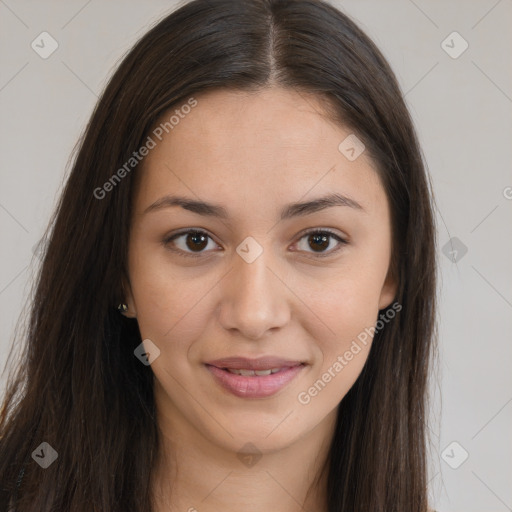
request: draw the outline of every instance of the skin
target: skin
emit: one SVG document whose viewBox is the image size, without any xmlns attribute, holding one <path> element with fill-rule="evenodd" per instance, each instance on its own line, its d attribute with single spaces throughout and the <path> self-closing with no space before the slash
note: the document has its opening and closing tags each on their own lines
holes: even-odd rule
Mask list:
<svg viewBox="0 0 512 512">
<path fill-rule="evenodd" d="M 298 394 L 308 390 L 350 347 L 359 334 L 376 323 L 380 310 L 393 303 L 397 285 L 389 276 L 391 233 L 389 204 L 374 164 L 365 152 L 351 162 L 337 148 L 352 131 L 329 120 L 316 96 L 279 88 L 266 88 L 253 93 L 223 90 L 197 96 L 198 104 L 148 153 L 137 176 L 129 248 L 128 280 L 125 284 L 127 316 L 137 318 L 143 340 L 150 339 L 161 351 L 150 367 L 154 373 L 158 423 L 163 442 L 152 484 L 157 510 L 198 512 L 247 510 L 288 512 L 325 510 L 325 473 L 319 472 L 329 451 L 338 405 L 359 376 L 371 348 L 371 335 L 366 345 L 359 343 L 360 350 L 306 405 L 298 400 Z M 299 375 L 272 397 L 256 399 L 236 397 L 219 386 L 204 365 L 205 361 L 238 355 L 253 358 L 270 354 L 308 363 Z M 280 221 L 278 212 L 288 203 L 309 201 L 333 192 L 347 195 L 363 207 L 335 206 L 307 215 Z M 147 207 L 168 193 L 222 205 L 227 209 L 230 218 L 222 220 L 193 213 L 176 205 L 144 213 Z M 250 235 L 264 250 L 252 263 L 247 263 L 235 250 Z M 324 246 L 302 232 L 312 229 L 330 228 L 348 244 L 329 238 Z M 184 235 L 165 246 L 164 239 L 183 229 L 202 229 L 210 237 L 203 243 Z M 236 456 L 248 442 L 255 446 L 262 457 L 249 467 Z M 199 256 L 186 258 L 179 250 Z"/>
</svg>

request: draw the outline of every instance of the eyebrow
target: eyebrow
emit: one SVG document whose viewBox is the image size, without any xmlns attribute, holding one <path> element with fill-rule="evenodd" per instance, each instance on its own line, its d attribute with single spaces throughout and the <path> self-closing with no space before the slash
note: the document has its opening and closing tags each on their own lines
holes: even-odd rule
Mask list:
<svg viewBox="0 0 512 512">
<path fill-rule="evenodd" d="M 287 205 L 281 210 L 280 219 L 285 220 L 295 217 L 304 216 L 332 207 L 339 206 L 345 206 L 365 212 L 364 208 L 355 200 L 345 195 L 338 193 L 334 193 L 306 202 L 292 203 Z M 182 196 L 167 195 L 159 199 L 153 203 L 144 210 L 143 215 L 147 213 L 171 207 L 178 206 L 184 209 L 200 215 L 224 219 L 229 219 L 228 211 L 221 205 L 195 200 Z"/>
</svg>

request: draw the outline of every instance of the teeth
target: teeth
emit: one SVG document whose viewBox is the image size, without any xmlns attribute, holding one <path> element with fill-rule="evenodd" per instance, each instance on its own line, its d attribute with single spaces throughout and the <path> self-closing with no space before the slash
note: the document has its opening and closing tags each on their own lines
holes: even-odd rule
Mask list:
<svg viewBox="0 0 512 512">
<path fill-rule="evenodd" d="M 227 369 L 228 372 L 235 374 L 243 376 L 267 376 L 278 372 L 282 369 L 280 368 L 272 368 L 274 369 L 260 370 L 238 369 Z"/>
<path fill-rule="evenodd" d="M 271 373 L 271 369 L 267 370 L 257 370 L 255 371 L 256 375 L 262 376 L 265 375 L 270 375 Z"/>
<path fill-rule="evenodd" d="M 256 373 L 252 370 L 242 369 L 228 369 L 230 368 L 226 369 L 231 373 L 244 376 L 254 376 L 255 374 Z"/>
</svg>

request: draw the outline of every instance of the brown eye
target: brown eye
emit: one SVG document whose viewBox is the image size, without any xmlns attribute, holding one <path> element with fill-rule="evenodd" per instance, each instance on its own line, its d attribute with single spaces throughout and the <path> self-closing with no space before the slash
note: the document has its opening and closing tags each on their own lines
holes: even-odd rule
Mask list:
<svg viewBox="0 0 512 512">
<path fill-rule="evenodd" d="M 213 242 L 215 248 L 216 245 L 211 238 L 206 232 L 199 230 L 190 230 L 177 233 L 163 240 L 163 245 L 170 250 L 184 256 L 199 257 L 204 253 L 211 252 L 207 249 L 209 239 Z M 339 250 L 341 246 L 347 244 L 348 242 L 336 234 L 328 230 L 314 230 L 304 234 L 300 240 L 306 239 L 305 247 L 300 247 L 299 250 L 311 253 L 318 257 L 328 256 Z M 331 245 L 334 238 L 338 243 L 333 249 L 328 250 Z"/>
<path fill-rule="evenodd" d="M 181 232 L 173 235 L 163 241 L 164 245 L 165 246 L 174 251 L 182 253 L 185 256 L 200 256 L 204 250 L 208 245 L 208 240 L 212 238 L 204 231 L 192 230 Z M 177 247 L 175 248 L 167 247 L 170 245 Z M 179 239 L 183 239 L 178 242 Z"/>
<path fill-rule="evenodd" d="M 329 255 L 339 250 L 341 246 L 347 244 L 347 241 L 336 234 L 328 230 L 314 230 L 303 235 L 300 240 L 306 239 L 305 248 L 300 250 L 305 250 L 305 252 L 312 252 L 307 250 L 309 248 L 320 257 Z M 339 243 L 334 249 L 327 251 L 333 238 Z"/>
<path fill-rule="evenodd" d="M 207 245 L 207 241 L 208 237 L 201 233 L 195 232 L 186 235 L 186 246 L 193 251 L 197 250 L 202 251 Z"/>
<path fill-rule="evenodd" d="M 326 249 L 328 248 L 330 235 L 316 233 L 308 235 L 308 243 L 310 243 L 310 247 L 312 247 L 314 251 Z"/>
</svg>

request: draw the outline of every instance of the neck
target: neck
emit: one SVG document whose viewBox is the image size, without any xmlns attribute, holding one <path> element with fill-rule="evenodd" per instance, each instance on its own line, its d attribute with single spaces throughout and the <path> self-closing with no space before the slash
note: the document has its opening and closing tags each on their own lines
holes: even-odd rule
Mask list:
<svg viewBox="0 0 512 512">
<path fill-rule="evenodd" d="M 334 429 L 336 414 L 335 409 L 312 431 L 295 442 L 277 450 L 243 454 L 218 444 L 207 438 L 177 414 L 158 414 L 160 445 L 158 459 L 153 472 L 152 491 L 155 512 L 206 512 L 250 510 L 254 512 L 265 512 L 275 510 L 280 512 L 327 511 L 326 496 L 326 462 Z"/>
</svg>

